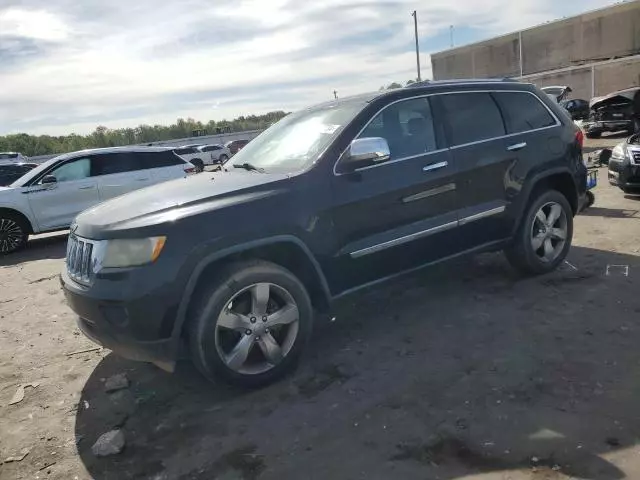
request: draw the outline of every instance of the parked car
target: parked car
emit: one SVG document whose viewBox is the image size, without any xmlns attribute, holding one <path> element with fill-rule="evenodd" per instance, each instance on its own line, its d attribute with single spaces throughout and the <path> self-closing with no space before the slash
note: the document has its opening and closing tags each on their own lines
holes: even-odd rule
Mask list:
<svg viewBox="0 0 640 480">
<path fill-rule="evenodd" d="M 0 164 L 0 186 L 7 186 L 14 182 L 28 172 L 34 168 L 38 166 L 38 164 L 30 163 L 14 163 L 10 164 Z"/>
<path fill-rule="evenodd" d="M 589 102 L 585 100 L 581 99 L 573 99 L 569 100 L 564 100 L 559 103 L 564 109 L 568 111 L 570 115 L 573 120 L 587 120 L 590 114 Z"/>
<path fill-rule="evenodd" d="M 568 97 L 572 90 L 569 86 L 547 86 L 540 89 L 551 98 L 557 102 L 555 103 L 559 103 L 568 98 Z"/>
<path fill-rule="evenodd" d="M 626 193 L 636 194 L 640 194 L 640 134 L 634 134 L 625 141 L 616 146 L 612 151 L 608 164 L 608 176 L 610 184 L 618 187 Z"/>
<path fill-rule="evenodd" d="M 631 134 L 640 132 L 640 87 L 636 87 L 628 89 L 614 92 L 603 97 L 598 97 L 591 100 L 590 104 L 591 114 L 586 125 L 586 134 L 588 138 L 599 138 L 603 132 L 610 132 L 625 131 Z"/>
<path fill-rule="evenodd" d="M 249 143 L 249 140 L 235 140 L 227 142 L 224 146 L 230 151 L 230 152 L 232 156 L 234 155 L 243 148 Z"/>
<path fill-rule="evenodd" d="M 582 133 L 556 103 L 532 85 L 511 81 L 444 81 L 340 99 L 290 114 L 257 137 L 229 161 L 234 166 L 221 176 L 207 173 L 119 197 L 82 213 L 73 225 L 62 282 L 68 303 L 79 316 L 79 328 L 91 339 L 128 358 L 153 362 L 171 371 L 183 343 L 206 378 L 220 378 L 246 386 L 264 385 L 287 373 L 296 365 L 312 330 L 313 311 L 328 311 L 333 301 L 358 290 L 430 264 L 466 254 L 503 249 L 514 268 L 531 275 L 550 272 L 563 262 L 571 245 L 574 217 L 585 204 L 587 171 L 582 159 Z"/>
<path fill-rule="evenodd" d="M 28 157 L 17 152 L 0 152 L 0 164 L 23 163 L 28 162 Z"/>
<path fill-rule="evenodd" d="M 197 172 L 203 171 L 205 163 L 203 159 L 204 155 L 198 148 L 202 145 L 185 145 L 173 149 L 173 152 L 184 160 L 191 163 L 195 166 Z"/>
<path fill-rule="evenodd" d="M 229 149 L 223 145 L 219 144 L 213 145 L 204 145 L 197 148 L 202 154 L 202 159 L 205 165 L 213 165 L 218 164 L 223 165 L 231 157 L 231 153 Z"/>
<path fill-rule="evenodd" d="M 30 234 L 67 229 L 78 213 L 103 201 L 143 187 L 182 177 L 194 172 L 194 167 L 164 147 L 119 147 L 113 148 L 86 150 L 57 156 L 26 173 L 8 187 L 0 188 L 0 254 L 9 254 L 24 247 Z"/>
</svg>

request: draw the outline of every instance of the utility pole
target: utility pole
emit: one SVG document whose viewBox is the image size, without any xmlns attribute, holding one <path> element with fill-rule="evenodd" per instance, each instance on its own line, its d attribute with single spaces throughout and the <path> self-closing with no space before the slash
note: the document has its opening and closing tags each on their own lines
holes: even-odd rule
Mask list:
<svg viewBox="0 0 640 480">
<path fill-rule="evenodd" d="M 453 48 L 454 46 L 454 26 L 452 25 L 450 25 L 450 47 Z"/>
<path fill-rule="evenodd" d="M 421 71 L 420 64 L 419 45 L 418 37 L 417 22 L 417 12 L 415 9 L 412 14 L 414 18 L 415 43 L 416 54 L 417 72 L 417 81 L 420 82 L 421 80 Z"/>
</svg>

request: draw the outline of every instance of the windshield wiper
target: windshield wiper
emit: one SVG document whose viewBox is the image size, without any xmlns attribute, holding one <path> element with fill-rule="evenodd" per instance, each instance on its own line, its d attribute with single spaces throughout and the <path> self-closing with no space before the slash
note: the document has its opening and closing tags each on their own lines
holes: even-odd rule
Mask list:
<svg viewBox="0 0 640 480">
<path fill-rule="evenodd" d="M 240 168 L 244 169 L 248 171 L 257 171 L 261 173 L 264 173 L 264 169 L 262 168 L 257 167 L 249 163 L 244 162 L 246 163 L 240 164 L 233 164 L 234 169 L 235 168 Z"/>
</svg>

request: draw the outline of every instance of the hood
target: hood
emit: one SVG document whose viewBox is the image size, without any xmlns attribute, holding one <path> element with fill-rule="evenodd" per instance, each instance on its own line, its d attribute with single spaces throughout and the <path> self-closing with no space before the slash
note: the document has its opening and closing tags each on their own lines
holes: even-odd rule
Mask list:
<svg viewBox="0 0 640 480">
<path fill-rule="evenodd" d="M 593 98 L 590 102 L 590 109 L 597 109 L 605 106 L 617 104 L 634 103 L 640 103 L 640 87 L 611 93 L 605 96 Z"/>
<path fill-rule="evenodd" d="M 127 229 L 158 224 L 179 219 L 203 211 L 208 211 L 232 204 L 244 202 L 273 194 L 277 188 L 261 187 L 289 178 L 286 174 L 261 173 L 238 170 L 213 174 L 206 172 L 144 188 L 112 199 L 82 212 L 76 219 L 78 235 L 90 238 L 100 239 L 102 232 Z"/>
</svg>

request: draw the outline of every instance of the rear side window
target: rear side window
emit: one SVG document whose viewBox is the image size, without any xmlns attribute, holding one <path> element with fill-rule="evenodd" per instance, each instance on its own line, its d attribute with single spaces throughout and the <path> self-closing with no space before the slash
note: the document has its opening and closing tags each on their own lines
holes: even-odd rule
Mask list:
<svg viewBox="0 0 640 480">
<path fill-rule="evenodd" d="M 136 153 L 128 152 L 124 152 L 120 153 L 116 153 L 97 155 L 92 157 L 92 167 L 94 176 L 115 174 L 120 173 L 124 173 L 139 170 L 143 168 L 138 161 Z"/>
<path fill-rule="evenodd" d="M 194 148 L 190 147 L 185 147 L 187 148 L 180 148 L 175 150 L 175 153 L 179 155 L 187 155 L 191 154 L 196 153 L 196 150 Z"/>
<path fill-rule="evenodd" d="M 508 133 L 519 133 L 551 126 L 555 125 L 556 121 L 539 99 L 532 94 L 521 92 L 497 92 L 493 94 L 500 106 L 504 114 Z"/>
<path fill-rule="evenodd" d="M 493 138 L 505 135 L 505 128 L 501 113 L 497 105 L 489 93 L 458 93 L 442 95 L 440 97 L 450 128 L 450 140 L 451 146 L 461 145 Z"/>
<path fill-rule="evenodd" d="M 180 165 L 184 165 L 185 161 L 180 158 L 168 149 L 167 151 L 149 152 L 140 152 L 136 154 L 144 169 L 159 168 Z"/>
<path fill-rule="evenodd" d="M 0 159 L 16 159 L 18 158 L 18 154 L 14 153 L 0 153 Z"/>
</svg>

